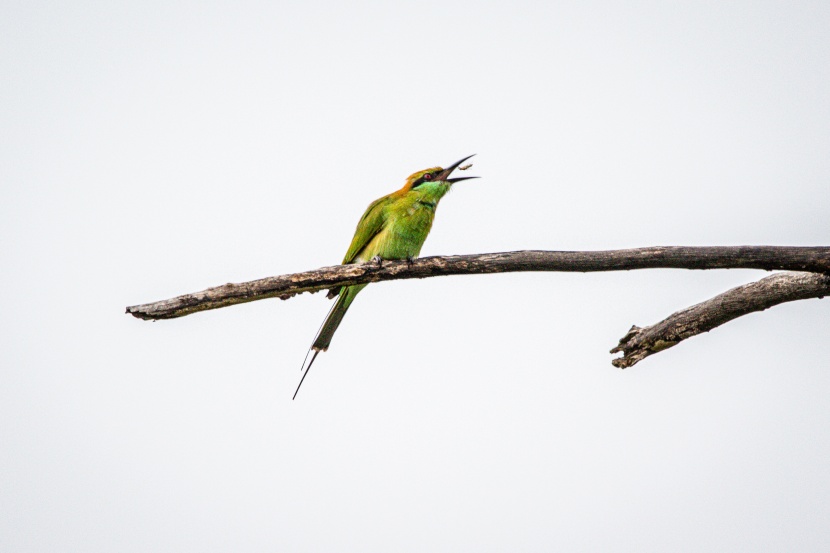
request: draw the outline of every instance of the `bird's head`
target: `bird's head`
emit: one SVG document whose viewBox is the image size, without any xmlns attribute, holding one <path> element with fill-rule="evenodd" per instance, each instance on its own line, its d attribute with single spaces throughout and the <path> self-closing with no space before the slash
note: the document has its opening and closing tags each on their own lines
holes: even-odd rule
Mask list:
<svg viewBox="0 0 830 553">
<path fill-rule="evenodd" d="M 450 174 L 464 162 L 474 156 L 474 154 L 458 161 L 445 169 L 441 167 L 434 167 L 416 172 L 409 176 L 403 190 L 409 190 L 416 189 L 420 186 L 426 183 L 437 183 L 452 184 L 464 180 L 479 178 L 474 176 L 466 177 L 449 178 Z"/>
</svg>

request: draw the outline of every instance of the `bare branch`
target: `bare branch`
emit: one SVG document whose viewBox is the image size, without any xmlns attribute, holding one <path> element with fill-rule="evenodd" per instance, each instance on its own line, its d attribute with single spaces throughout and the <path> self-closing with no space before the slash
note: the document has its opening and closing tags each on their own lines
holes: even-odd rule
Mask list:
<svg viewBox="0 0 830 553">
<path fill-rule="evenodd" d="M 621 250 L 579 252 L 551 251 L 526 251 L 422 258 L 412 261 L 384 261 L 381 267 L 374 263 L 326 267 L 317 270 L 266 278 L 239 284 L 228 284 L 158 302 L 128 307 L 126 312 L 145 320 L 170 319 L 201 311 L 273 297 L 284 299 L 303 292 L 315 292 L 333 287 L 390 280 L 466 274 L 481 274 L 526 271 L 593 272 L 652 268 L 715 269 L 731 268 L 806 271 L 830 273 L 830 247 L 737 246 L 733 247 L 657 247 Z"/>
<path fill-rule="evenodd" d="M 612 349 L 611 353 L 623 352 L 623 356 L 612 360 L 613 365 L 622 369 L 630 367 L 652 354 L 669 348 L 684 340 L 717 327 L 736 318 L 753 312 L 760 311 L 781 303 L 812 298 L 821 298 L 830 294 L 830 276 L 824 274 L 791 272 L 777 274 L 764 278 L 759 281 L 737 287 L 708 300 L 673 314 L 657 324 L 644 328 L 633 326 L 619 342 L 618 346 Z"/>
</svg>

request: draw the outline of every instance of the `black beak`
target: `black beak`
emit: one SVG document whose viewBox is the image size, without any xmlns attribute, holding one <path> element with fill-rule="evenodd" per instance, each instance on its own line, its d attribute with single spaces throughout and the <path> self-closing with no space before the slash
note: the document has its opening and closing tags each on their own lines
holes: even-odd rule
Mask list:
<svg viewBox="0 0 830 553">
<path fill-rule="evenodd" d="M 434 181 L 437 181 L 453 183 L 461 181 L 480 177 L 470 177 L 448 178 L 450 174 L 464 162 L 474 156 L 476 154 L 473 154 L 462 159 L 447 168 L 443 170 L 440 174 L 433 178 Z"/>
</svg>

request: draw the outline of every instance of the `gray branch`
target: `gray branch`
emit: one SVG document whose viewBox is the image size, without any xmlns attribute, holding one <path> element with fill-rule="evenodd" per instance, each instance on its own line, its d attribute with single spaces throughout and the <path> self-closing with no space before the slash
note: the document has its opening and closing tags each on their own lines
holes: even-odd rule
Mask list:
<svg viewBox="0 0 830 553">
<path fill-rule="evenodd" d="M 733 247 L 656 247 L 621 250 L 579 252 L 551 251 L 524 251 L 456 256 L 427 257 L 414 260 L 388 261 L 326 267 L 311 271 L 278 276 L 237 284 L 227 284 L 157 302 L 127 307 L 127 313 L 145 320 L 171 319 L 202 311 L 273 297 L 287 299 L 295 295 L 351 285 L 391 280 L 467 274 L 482 274 L 527 271 L 589 272 L 660 268 L 693 269 L 747 269 L 805 271 L 809 272 L 776 274 L 753 283 L 735 288 L 707 301 L 678 312 L 657 324 L 644 328 L 633 326 L 611 353 L 622 352 L 624 356 L 611 361 L 618 368 L 628 368 L 648 356 L 673 346 L 681 341 L 714 328 L 743 315 L 762 310 L 781 303 L 830 295 L 830 247 L 737 246 Z"/>
<path fill-rule="evenodd" d="M 202 311 L 274 297 L 285 299 L 304 292 L 314 292 L 340 286 L 400 279 L 422 278 L 438 276 L 529 271 L 592 272 L 658 268 L 697 269 L 751 269 L 804 271 L 830 273 L 830 247 L 737 246 L 733 247 L 656 247 L 620 250 L 576 252 L 560 251 L 523 251 L 455 256 L 426 257 L 410 261 L 383 261 L 381 265 L 373 262 L 362 264 L 333 266 L 299 273 L 270 277 L 243 283 L 223 285 L 161 301 L 127 307 L 126 313 L 145 320 L 171 319 Z"/>
<path fill-rule="evenodd" d="M 823 297 L 830 294 L 830 276 L 824 274 L 791 272 L 777 274 L 764 278 L 759 281 L 737 287 L 708 300 L 673 314 L 657 324 L 644 328 L 633 326 L 612 350 L 611 354 L 621 352 L 624 356 L 611 360 L 614 366 L 624 369 L 632 366 L 646 357 L 669 348 L 684 340 L 717 327 L 738 317 L 765 309 L 784 302 Z"/>
</svg>

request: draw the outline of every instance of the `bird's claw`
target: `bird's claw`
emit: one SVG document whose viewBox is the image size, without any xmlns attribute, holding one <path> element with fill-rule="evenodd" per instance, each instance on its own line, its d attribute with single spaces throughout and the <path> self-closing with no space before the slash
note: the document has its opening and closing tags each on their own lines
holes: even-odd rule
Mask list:
<svg viewBox="0 0 830 553">
<path fill-rule="evenodd" d="M 377 264 L 378 268 L 381 268 L 382 266 L 382 259 L 378 254 L 371 259 L 371 261 Z"/>
</svg>

